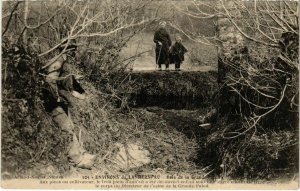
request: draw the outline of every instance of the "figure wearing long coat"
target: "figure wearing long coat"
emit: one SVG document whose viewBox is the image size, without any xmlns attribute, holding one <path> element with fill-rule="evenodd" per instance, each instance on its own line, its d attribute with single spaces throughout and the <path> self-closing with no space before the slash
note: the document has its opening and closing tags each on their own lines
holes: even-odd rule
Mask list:
<svg viewBox="0 0 300 191">
<path fill-rule="evenodd" d="M 171 48 L 170 52 L 171 54 L 172 59 L 171 63 L 182 63 L 180 62 L 184 61 L 184 55 L 187 51 L 187 49 L 183 46 L 181 42 L 176 42 Z"/>
<path fill-rule="evenodd" d="M 156 43 L 156 50 L 155 48 L 156 56 L 156 61 L 159 66 L 159 68 L 161 68 L 161 64 L 166 64 L 166 68 L 170 67 L 169 66 L 169 48 L 171 45 L 172 44 L 171 39 L 169 34 L 165 28 L 159 28 L 155 33 L 153 41 Z M 159 42 L 163 43 L 161 44 L 163 45 L 159 45 Z"/>
</svg>

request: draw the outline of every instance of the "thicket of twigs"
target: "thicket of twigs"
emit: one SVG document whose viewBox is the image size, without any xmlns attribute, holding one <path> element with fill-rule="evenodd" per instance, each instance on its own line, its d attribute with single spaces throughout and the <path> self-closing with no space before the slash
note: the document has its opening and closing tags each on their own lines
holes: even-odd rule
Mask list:
<svg viewBox="0 0 300 191">
<path fill-rule="evenodd" d="M 236 113 L 241 116 L 242 126 L 233 129 L 228 128 L 223 131 L 228 138 L 245 137 L 242 141 L 245 145 L 250 144 L 249 147 L 245 146 L 238 152 L 244 153 L 245 169 L 249 169 L 247 173 L 251 177 L 276 177 L 284 174 L 291 177 L 298 172 L 298 143 L 299 139 L 298 135 L 299 131 L 298 127 L 299 119 L 298 106 L 299 88 L 298 75 L 299 35 L 297 32 L 289 31 L 282 34 L 282 37 L 279 42 L 280 53 L 260 63 L 253 61 L 248 66 L 247 70 L 243 72 L 239 68 L 239 74 L 235 77 L 236 74 L 229 74 L 230 78 L 227 82 L 230 89 L 236 97 L 238 105 L 234 106 Z M 238 83 L 236 83 L 236 77 L 240 77 Z M 259 171 L 261 172 L 256 174 L 253 168 Z M 237 155 L 237 161 L 239 161 L 238 153 Z"/>
<path fill-rule="evenodd" d="M 196 18 L 219 17 L 219 30 L 215 40 L 221 41 L 219 49 L 223 55 L 219 55 L 219 75 L 218 80 L 220 87 L 218 101 L 216 105 L 218 118 L 214 127 L 205 141 L 203 152 L 215 159 L 213 163 L 217 174 L 223 177 L 267 178 L 280 177 L 293 177 L 298 171 L 298 123 L 299 71 L 298 67 L 299 57 L 299 29 L 297 3 L 284 1 L 280 2 L 230 2 L 220 1 L 216 8 L 204 2 L 195 3 L 194 6 L 208 6 L 215 10 L 213 14 L 199 11 L 184 10 L 187 14 Z M 212 43 L 212 39 L 198 37 L 199 42 L 206 43 Z M 223 27 L 227 28 L 227 34 Z"/>
<path fill-rule="evenodd" d="M 221 91 L 219 92 L 218 119 L 216 126 L 211 132 L 206 141 L 209 152 L 214 153 L 216 159 L 215 164 L 221 175 L 225 177 L 229 176 L 251 178 L 269 178 L 285 176 L 292 177 L 298 172 L 298 88 L 298 71 L 296 63 L 298 63 L 298 43 L 298 35 L 290 32 L 288 36 L 283 35 L 283 41 L 289 44 L 289 53 L 283 52 L 277 57 L 265 61 L 260 63 L 252 60 L 246 52 L 243 56 L 240 52 L 238 58 L 234 57 L 230 60 L 226 60 L 226 76 L 222 85 Z M 287 47 L 284 44 L 283 51 Z"/>
<path fill-rule="evenodd" d="M 58 173 L 63 173 L 70 168 L 66 152 L 66 147 L 68 140 L 68 134 L 63 132 L 52 120 L 43 105 L 44 100 L 41 92 L 46 85 L 42 72 L 49 59 L 58 54 L 57 48 L 63 43 L 76 45 L 78 49 L 75 57 L 69 57 L 70 70 L 74 76 L 83 75 L 82 85 L 91 97 L 82 103 L 74 100 L 73 106 L 70 110 L 76 127 L 77 136 L 82 129 L 82 138 L 85 142 L 85 148 L 90 152 L 99 154 L 104 161 L 107 155 L 106 151 L 121 139 L 115 132 L 122 128 L 122 123 L 115 120 L 119 109 L 112 107 L 111 101 L 124 99 L 117 94 L 118 87 L 126 78 L 123 73 L 127 65 L 117 59 L 119 52 L 126 43 L 136 32 L 141 30 L 153 18 L 137 17 L 142 13 L 144 8 L 151 1 L 138 1 L 132 4 L 122 3 L 118 1 L 87 1 L 81 2 L 77 1 L 71 2 L 60 1 L 52 2 L 41 2 L 20 1 L 16 2 L 5 2 L 3 7 L 2 58 L 2 138 L 2 171 L 7 177 L 20 176 L 24 174 L 28 175 L 28 169 L 36 168 L 40 165 L 52 165 L 58 169 Z M 117 75 L 113 79 L 106 76 L 113 72 L 123 75 Z M 124 133 L 122 140 L 129 134 Z M 97 90 L 90 82 L 97 86 Z M 46 170 L 45 166 L 40 168 Z"/>
<path fill-rule="evenodd" d="M 60 163 L 61 165 L 57 167 L 60 172 L 65 171 L 68 165 L 66 154 L 66 147 L 68 140 L 68 135 L 62 132 L 54 123 L 51 118 L 46 112 L 43 106 L 43 100 L 41 92 L 45 83 L 43 79 L 39 74 L 39 68 L 41 64 L 38 59 L 36 53 L 19 45 L 2 44 L 2 64 L 3 62 L 2 79 L 2 132 L 1 136 L 2 144 L 1 152 L 2 156 L 2 172 L 10 177 L 23 175 L 25 169 L 32 168 L 34 164 L 40 163 L 47 164 L 51 164 Z M 14 172 L 17 174 L 9 174 Z"/>
<path fill-rule="evenodd" d="M 59 54 L 57 50 L 61 43 L 77 44 L 76 56 L 68 58 L 68 70 L 77 77 L 81 76 L 80 83 L 87 93 L 88 99 L 79 102 L 76 98 L 68 97 L 71 102 L 70 110 L 71 118 L 75 125 L 75 133 L 79 138 L 88 152 L 98 155 L 95 167 L 98 173 L 119 173 L 120 169 L 115 169 L 116 165 L 111 161 L 118 148 L 117 144 L 126 144 L 137 141 L 151 152 L 153 158 L 152 163 L 140 170 L 147 172 L 156 168 L 159 172 L 175 171 L 179 168 L 188 171 L 193 170 L 194 166 L 188 160 L 195 157 L 195 142 L 183 136 L 178 132 L 169 133 L 169 128 L 164 120 L 159 121 L 159 125 L 153 124 L 146 128 L 144 124 L 160 120 L 159 116 L 145 111 L 138 111 L 128 112 L 128 96 L 125 91 L 134 92 L 127 88 L 134 88 L 127 72 L 123 72 L 134 57 L 125 60 L 119 59 L 119 52 L 131 38 L 154 19 L 142 17 L 143 9 L 150 1 L 139 1 L 129 4 L 118 1 L 60 2 L 26 2 L 6 2 L 4 6 L 2 57 L 3 68 L 2 73 L 2 99 L 2 174 L 4 178 L 28 176 L 67 174 L 72 167 L 67 158 L 66 147 L 70 139 L 69 135 L 60 129 L 45 110 L 42 91 L 47 85 L 41 72 L 50 59 Z M 161 142 L 169 138 L 165 134 L 180 142 L 171 141 Z M 182 146 L 182 142 L 187 144 Z"/>
<path fill-rule="evenodd" d="M 53 175 L 67 175 L 70 169 L 71 165 L 68 160 L 67 149 L 68 141 L 72 139 L 69 134 L 61 130 L 46 111 L 44 107 L 44 99 L 42 91 L 46 86 L 43 76 L 39 75 L 41 64 L 37 58 L 37 54 L 18 45 L 3 46 L 3 63 L 5 67 L 2 73 L 3 77 L 2 126 L 2 174 L 4 178 L 9 178 L 26 176 Z M 140 133 L 143 133 L 143 125 L 138 122 L 133 116 L 126 117 L 119 112 L 120 110 L 112 104 L 117 95 L 113 95 L 113 91 L 105 93 L 102 89 L 96 89 L 93 84 L 87 80 L 82 80 L 81 83 L 88 95 L 88 99 L 79 101 L 71 96 L 69 97 L 70 105 L 70 114 L 75 126 L 75 133 L 79 138 L 80 142 L 84 144 L 84 148 L 91 153 L 99 155 L 98 160 L 95 165 L 99 168 L 117 152 L 117 147 L 116 143 L 126 144 L 126 142 L 132 135 L 130 127 L 135 124 L 140 128 Z M 70 71 L 76 72 L 80 72 L 77 66 L 71 66 Z M 110 82 L 104 83 L 102 81 L 102 85 L 110 85 Z"/>
<path fill-rule="evenodd" d="M 87 92 L 88 99 L 80 101 L 72 97 L 68 97 L 71 104 L 70 111 L 71 117 L 75 125 L 75 133 L 88 152 L 98 155 L 95 166 L 97 173 L 129 173 L 118 167 L 113 161 L 113 157 L 118 151 L 118 144 L 128 144 L 132 142 L 138 142 L 151 153 L 151 163 L 137 170 L 140 172 L 176 173 L 179 168 L 181 172 L 192 174 L 203 173 L 190 161 L 196 158 L 197 144 L 193 136 L 187 137 L 182 135 L 181 130 L 171 130 L 168 123 L 175 122 L 172 118 L 174 114 L 170 114 L 166 119 L 154 113 L 143 110 L 135 110 L 122 114 L 123 108 L 113 106 L 114 101 L 126 99 L 126 95 L 123 97 L 119 97 L 118 91 L 110 92 L 108 88 L 112 85 L 109 77 L 107 82 L 101 81 L 102 88 L 94 86 L 94 81 L 80 80 L 81 84 Z M 41 90 L 46 87 L 43 77 L 39 75 L 39 61 L 36 54 L 19 46 L 4 47 L 3 64 L 8 67 L 2 72 L 8 76 L 3 80 L 2 125 L 2 174 L 4 178 L 9 178 L 27 176 L 68 175 L 71 165 L 67 159 L 66 146 L 71 137 L 57 126 L 45 110 Z M 189 118 L 185 117 L 186 131 L 190 128 Z M 70 70 L 76 72 L 81 72 L 75 64 Z M 128 171 L 134 173 L 135 169 Z M 124 89 L 121 88 L 123 94 Z"/>
<path fill-rule="evenodd" d="M 39 2 L 33 3 L 29 1 L 6 2 L 3 9 L 2 80 L 2 172 L 9 176 L 10 171 L 18 174 L 39 164 L 53 164 L 62 173 L 70 167 L 67 158 L 65 145 L 69 137 L 57 127 L 44 109 L 41 92 L 45 84 L 40 72 L 50 58 L 57 54 L 57 48 L 63 43 L 76 43 L 78 47 L 77 55 L 70 62 L 74 63 L 73 74 L 83 74 L 82 85 L 91 97 L 83 102 L 74 102 L 71 111 L 76 127 L 76 133 L 82 132 L 82 139 L 85 143 L 85 148 L 90 152 L 100 154 L 98 165 L 108 161 L 116 149 L 115 142 L 126 143 L 127 139 L 140 140 L 155 154 L 157 146 L 165 145 L 156 156 L 162 160 L 149 166 L 153 168 L 173 169 L 178 164 L 183 170 L 187 161 L 195 155 L 194 150 L 187 152 L 179 144 L 196 149 L 194 142 L 183 138 L 175 133 L 170 137 L 162 137 L 169 134 L 167 120 L 161 120 L 158 126 L 153 123 L 153 129 L 146 129 L 143 121 L 154 121 L 158 119 L 145 111 L 138 121 L 137 116 L 142 113 L 124 115 L 118 111 L 128 111 L 128 95 L 123 91 L 134 92 L 129 76 L 124 71 L 129 60 L 121 60 L 118 55 L 121 49 L 134 34 L 144 28 L 153 18 L 143 18 L 143 8 L 150 2 L 141 0 L 130 4 L 114 0 L 112 1 L 76 1 Z M 235 2 L 229 10 L 223 3 L 215 7 L 205 2 L 192 2 L 194 9 L 180 10 L 181 13 L 199 19 L 225 17 L 242 37 L 247 40 L 231 49 L 232 53 L 220 59 L 224 67 L 224 75 L 219 73 L 222 78 L 220 82 L 219 102 L 214 102 L 218 112 L 216 123 L 206 137 L 201 137 L 203 141 L 198 141 L 201 155 L 198 159 L 203 159 L 202 164 L 213 165 L 215 173 L 223 177 L 269 178 L 278 176 L 282 173 L 291 175 L 298 170 L 298 68 L 299 36 L 298 11 L 293 2 L 282 1 L 278 4 L 267 1 L 251 7 L 243 2 Z M 174 24 L 175 28 L 197 42 L 210 44 L 219 38 L 198 36 L 193 39 L 193 26 L 187 31 Z M 170 156 L 169 148 L 178 157 L 168 161 L 165 156 Z M 171 142 L 159 143 L 171 138 Z M 150 145 L 154 138 L 158 141 Z M 192 164 L 185 168 L 191 170 Z M 203 7 L 210 11 L 205 13 Z M 229 45 L 236 42 L 227 41 Z M 116 103 L 118 107 L 114 107 L 112 103 Z M 173 141 L 175 136 L 179 142 Z M 167 153 L 164 157 L 160 153 Z"/>
</svg>

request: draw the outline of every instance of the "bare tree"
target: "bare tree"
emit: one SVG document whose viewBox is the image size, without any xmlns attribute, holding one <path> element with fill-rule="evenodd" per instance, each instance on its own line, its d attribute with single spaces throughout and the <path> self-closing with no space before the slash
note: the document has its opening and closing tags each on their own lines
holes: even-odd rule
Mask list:
<svg viewBox="0 0 300 191">
<path fill-rule="evenodd" d="M 245 122 L 243 128 L 226 133 L 225 137 L 230 138 L 235 138 L 255 129 L 260 121 L 277 112 L 278 108 L 282 105 L 286 98 L 291 105 L 291 108 L 294 112 L 298 106 L 295 102 L 298 96 L 298 39 L 299 33 L 298 29 L 299 9 L 296 2 L 290 1 L 280 1 L 276 2 L 264 1 L 225 1 L 221 0 L 216 3 L 205 1 L 187 1 L 186 6 L 178 7 L 175 2 L 173 5 L 177 11 L 189 17 L 200 19 L 208 19 L 215 18 L 216 32 L 213 37 L 206 37 L 199 35 L 199 31 L 188 30 L 173 22 L 172 26 L 193 41 L 205 44 L 212 44 L 218 47 L 219 51 L 219 60 L 227 71 L 221 86 L 225 85 L 230 88 L 231 92 L 238 96 L 239 102 L 237 110 Z M 250 111 L 245 113 L 245 108 L 241 102 L 246 103 Z M 277 60 L 271 60 L 271 57 L 277 57 Z"/>
<path fill-rule="evenodd" d="M 24 6 L 24 15 L 22 18 L 19 12 L 14 11 L 15 7 L 12 12 L 17 15 L 18 19 L 24 27 L 22 31 L 18 31 L 25 38 L 29 33 L 34 41 L 46 42 L 48 49 L 39 53 L 39 57 L 47 56 L 63 43 L 67 42 L 67 45 L 72 40 L 78 39 L 80 42 L 80 39 L 92 39 L 106 37 L 120 34 L 121 31 L 128 30 L 144 25 L 153 20 L 153 18 L 138 17 L 134 16 L 152 1 L 137 0 L 136 3 L 132 3 L 106 0 L 108 1 L 75 1 L 39 2 L 31 2 L 25 1 Z M 3 34 L 4 35 L 9 26 L 9 20 Z M 32 11 L 28 12 L 31 7 Z M 41 10 L 37 10 L 39 6 Z M 16 3 L 16 8 L 18 4 Z"/>
</svg>

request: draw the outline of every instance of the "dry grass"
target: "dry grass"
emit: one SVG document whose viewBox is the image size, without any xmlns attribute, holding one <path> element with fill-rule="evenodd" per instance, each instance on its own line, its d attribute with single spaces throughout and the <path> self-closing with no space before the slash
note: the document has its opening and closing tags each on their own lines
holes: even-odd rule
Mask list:
<svg viewBox="0 0 300 191">
<path fill-rule="evenodd" d="M 22 102 L 14 101 L 11 103 L 7 100 L 3 105 L 2 113 L 3 119 L 2 144 L 2 167 L 3 177 L 10 178 L 17 176 L 45 176 L 50 175 L 80 176 L 85 173 L 94 174 L 146 173 L 153 172 L 167 173 L 172 172 L 196 173 L 198 174 L 203 171 L 197 168 L 193 162 L 195 158 L 197 150 L 197 145 L 196 138 L 190 137 L 183 132 L 174 128 L 172 121 L 176 121 L 172 112 L 162 118 L 160 112 L 150 112 L 143 109 L 139 109 L 130 111 L 125 111 L 114 106 L 113 102 L 107 101 L 116 99 L 117 95 L 109 94 L 100 88 L 96 89 L 93 84 L 85 79 L 79 81 L 88 94 L 88 99 L 84 100 L 78 100 L 70 95 L 70 113 L 75 125 L 75 133 L 83 144 L 85 149 L 89 152 L 98 155 L 96 164 L 91 171 L 75 169 L 68 163 L 66 151 L 66 146 L 69 140 L 69 136 L 60 130 L 45 111 L 42 105 L 42 100 L 35 110 L 29 110 L 27 105 L 23 105 Z M 142 167 L 125 171 L 118 169 L 112 160 L 118 151 L 117 144 L 128 144 L 134 142 L 140 142 L 151 154 L 151 163 Z M 13 96 L 15 91 L 23 91 L 14 87 L 6 87 L 10 94 L 4 96 Z M 80 74 L 79 70 L 73 65 L 71 71 L 76 74 Z M 103 82 L 99 87 L 108 85 Z M 183 125 L 188 118 L 184 117 Z M 24 62 L 25 65 L 32 62 Z M 24 87 L 29 86 L 25 82 Z M 25 100 L 31 97 L 24 97 Z M 10 120 L 15 117 L 17 120 Z M 26 78 L 29 76 L 21 76 Z"/>
<path fill-rule="evenodd" d="M 91 172 L 97 174 L 105 174 L 105 172 L 110 174 L 131 173 L 147 173 L 151 172 L 168 173 L 193 173 L 195 174 L 204 173 L 200 168 L 195 166 L 194 160 L 197 155 L 197 132 L 192 133 L 191 126 L 199 124 L 188 123 L 189 125 L 185 127 L 176 126 L 174 123 L 181 121 L 175 113 L 171 111 L 162 116 L 164 110 L 158 110 L 151 112 L 144 109 L 134 109 L 128 113 L 122 114 L 119 109 L 113 108 L 111 104 L 107 104 L 105 96 L 86 81 L 82 83 L 88 92 L 89 100 L 79 101 L 74 100 L 73 106 L 71 110 L 78 134 L 81 128 L 82 134 L 81 139 L 88 151 L 98 155 L 97 163 Z M 113 159 L 118 150 L 117 144 L 125 144 L 140 142 L 145 149 L 149 150 L 151 161 L 148 165 L 134 169 L 129 169 L 126 171 L 120 169 L 114 164 Z M 182 125 L 187 123 L 190 120 L 188 116 L 190 112 L 187 111 L 187 114 L 183 113 L 178 115 L 182 117 Z M 197 118 L 198 114 L 194 112 L 193 116 Z M 185 131 L 189 131 L 188 135 Z"/>
</svg>

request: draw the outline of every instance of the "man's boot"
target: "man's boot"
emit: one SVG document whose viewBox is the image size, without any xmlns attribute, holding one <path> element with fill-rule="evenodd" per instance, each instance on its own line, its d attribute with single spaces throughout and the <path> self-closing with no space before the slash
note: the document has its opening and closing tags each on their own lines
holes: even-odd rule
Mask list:
<svg viewBox="0 0 300 191">
<path fill-rule="evenodd" d="M 51 113 L 52 116 L 54 120 L 63 131 L 67 131 L 69 133 L 73 136 L 72 141 L 69 146 L 68 152 L 68 156 L 70 160 L 70 162 L 74 163 L 77 167 L 90 169 L 93 165 L 95 161 L 96 157 L 96 155 L 87 154 L 83 147 L 82 143 L 79 142 L 75 134 L 74 133 L 74 125 L 72 121 L 61 107 L 56 107 Z"/>
<path fill-rule="evenodd" d="M 77 167 L 82 168 L 90 169 L 94 164 L 96 157 L 96 155 L 93 155 L 86 152 L 83 147 L 81 143 L 80 144 L 75 134 L 73 134 L 73 140 L 71 144 L 70 143 L 70 148 L 68 152 L 68 156 L 69 156 L 71 162 L 75 164 Z"/>
</svg>

